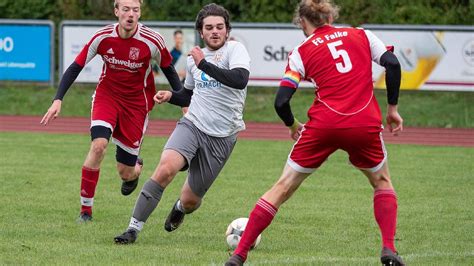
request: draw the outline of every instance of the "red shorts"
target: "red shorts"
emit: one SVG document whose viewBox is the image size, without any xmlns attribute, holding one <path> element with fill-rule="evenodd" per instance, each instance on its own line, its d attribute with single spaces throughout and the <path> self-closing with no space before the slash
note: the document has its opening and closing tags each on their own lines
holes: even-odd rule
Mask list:
<svg viewBox="0 0 474 266">
<path fill-rule="evenodd" d="M 288 164 L 294 169 L 299 172 L 306 173 L 311 173 L 315 170 L 334 152 L 339 149 L 346 151 L 349 155 L 350 162 L 357 168 L 375 172 L 381 168 L 386 159 L 386 152 L 381 133 L 382 127 L 336 128 L 338 129 L 318 128 L 306 126 L 306 124 L 301 136 L 295 144 L 288 158 Z"/>
<path fill-rule="evenodd" d="M 133 155 L 138 155 L 140 146 L 148 123 L 148 112 L 146 103 L 132 104 L 122 101 L 112 96 L 105 90 L 100 90 L 98 89 L 93 98 L 91 114 L 91 127 L 96 126 L 104 126 L 112 130 L 112 141 L 124 150 Z M 146 102 L 145 98 L 143 98 L 143 102 Z"/>
</svg>

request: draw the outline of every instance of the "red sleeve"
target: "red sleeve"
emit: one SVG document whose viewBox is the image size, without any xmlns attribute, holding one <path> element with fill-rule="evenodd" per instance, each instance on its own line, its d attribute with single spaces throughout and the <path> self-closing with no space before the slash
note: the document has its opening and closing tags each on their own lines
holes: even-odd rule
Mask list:
<svg viewBox="0 0 474 266">
<path fill-rule="evenodd" d="M 161 58 L 160 67 L 164 68 L 170 66 L 172 62 L 172 57 L 170 53 L 166 47 L 164 49 L 160 49 Z"/>
</svg>

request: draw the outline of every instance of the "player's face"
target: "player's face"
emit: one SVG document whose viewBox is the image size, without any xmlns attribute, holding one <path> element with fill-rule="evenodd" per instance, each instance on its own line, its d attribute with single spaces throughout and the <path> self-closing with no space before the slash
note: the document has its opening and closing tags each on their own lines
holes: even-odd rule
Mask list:
<svg viewBox="0 0 474 266">
<path fill-rule="evenodd" d="M 209 16 L 203 19 L 203 25 L 201 35 L 207 47 L 211 50 L 216 50 L 222 47 L 227 39 L 228 35 L 227 29 L 226 27 L 224 18 L 220 16 Z"/>
<path fill-rule="evenodd" d="M 141 6 L 139 0 L 122 0 L 118 2 L 118 6 L 115 10 L 115 14 L 118 18 L 120 28 L 125 33 L 134 31 L 136 29 L 141 13 Z"/>
</svg>

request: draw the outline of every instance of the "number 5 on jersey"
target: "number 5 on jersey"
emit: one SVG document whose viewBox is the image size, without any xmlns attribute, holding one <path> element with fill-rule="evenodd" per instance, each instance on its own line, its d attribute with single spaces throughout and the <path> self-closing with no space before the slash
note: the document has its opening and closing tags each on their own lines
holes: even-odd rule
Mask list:
<svg viewBox="0 0 474 266">
<path fill-rule="evenodd" d="M 342 45 L 342 40 L 337 40 L 339 41 L 332 42 L 327 44 L 333 58 L 333 59 L 337 59 L 342 56 L 343 63 L 336 63 L 336 67 L 339 72 L 341 73 L 345 73 L 349 72 L 352 68 L 352 64 L 349 56 L 346 50 L 342 49 L 337 49 L 338 46 Z"/>
</svg>

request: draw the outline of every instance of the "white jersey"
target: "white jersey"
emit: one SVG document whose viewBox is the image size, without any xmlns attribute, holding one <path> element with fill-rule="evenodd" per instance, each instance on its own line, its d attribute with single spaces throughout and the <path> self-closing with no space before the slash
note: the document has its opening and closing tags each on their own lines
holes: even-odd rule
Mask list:
<svg viewBox="0 0 474 266">
<path fill-rule="evenodd" d="M 229 87 L 216 80 L 197 68 L 192 57 L 188 55 L 187 62 L 187 72 L 184 87 L 186 89 L 193 90 L 193 94 L 190 105 L 185 117 L 193 122 L 195 126 L 208 135 L 216 137 L 227 137 L 245 129 L 245 125 L 243 119 L 243 113 L 247 89 L 237 89 Z M 205 60 L 223 69 L 243 68 L 250 71 L 250 58 L 246 49 L 241 43 L 234 41 L 227 41 L 220 49 L 213 51 L 206 48 L 202 49 L 205 56 Z"/>
</svg>

